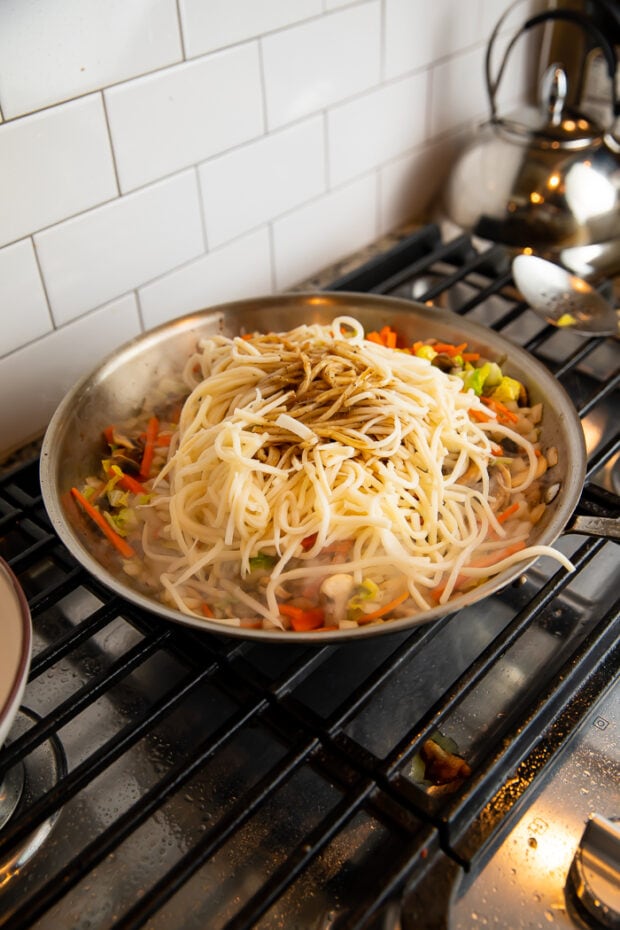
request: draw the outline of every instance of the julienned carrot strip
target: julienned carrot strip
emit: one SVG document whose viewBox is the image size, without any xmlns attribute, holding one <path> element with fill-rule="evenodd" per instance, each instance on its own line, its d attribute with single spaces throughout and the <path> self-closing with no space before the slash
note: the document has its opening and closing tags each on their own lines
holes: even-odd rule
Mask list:
<svg viewBox="0 0 620 930">
<path fill-rule="evenodd" d="M 495 401 L 496 409 L 499 412 L 504 416 L 511 421 L 515 423 L 519 421 L 519 416 L 502 403 L 498 401 Z"/>
<path fill-rule="evenodd" d="M 487 397 L 482 397 L 481 400 L 491 409 L 495 411 L 499 418 L 504 418 L 509 421 L 514 423 L 518 422 L 519 417 L 501 402 Z"/>
<path fill-rule="evenodd" d="M 379 332 L 373 331 L 367 334 L 366 337 L 369 341 L 391 348 L 396 348 L 397 344 L 397 333 L 389 325 L 384 325 Z"/>
<path fill-rule="evenodd" d="M 471 362 L 476 361 L 480 359 L 480 353 L 474 352 L 467 353 L 463 351 L 462 356 L 463 361 L 467 362 Z"/>
<path fill-rule="evenodd" d="M 507 508 L 502 512 L 497 515 L 498 522 L 503 523 L 512 515 L 518 511 L 519 507 L 519 502 L 515 502 Z"/>
<path fill-rule="evenodd" d="M 159 430 L 159 419 L 153 415 L 149 420 L 147 427 L 144 451 L 140 468 L 140 476 L 146 480 L 149 476 L 154 454 L 155 443 Z"/>
<path fill-rule="evenodd" d="M 377 610 L 363 615 L 357 618 L 358 624 L 370 622 L 383 616 L 390 612 L 406 600 L 409 595 L 409 591 L 404 591 L 397 597 Z"/>
<path fill-rule="evenodd" d="M 465 568 L 488 568 L 498 563 L 513 554 L 525 548 L 526 544 L 523 540 L 497 552 L 492 553 L 468 564 Z M 445 590 L 446 584 L 440 584 L 432 590 L 431 595 L 437 603 Z M 459 574 L 452 590 L 457 591 L 462 583 L 469 579 L 469 575 Z"/>
<path fill-rule="evenodd" d="M 147 494 L 146 488 L 137 480 L 130 475 L 125 473 L 117 466 L 113 466 L 108 470 L 108 474 L 112 477 L 120 476 L 117 485 L 124 490 L 137 494 Z"/>
<path fill-rule="evenodd" d="M 387 325 L 381 328 L 380 335 L 382 338 L 385 345 L 390 348 L 396 348 L 397 340 L 397 333 Z"/>
<path fill-rule="evenodd" d="M 87 514 L 96 524 L 113 545 L 114 545 L 124 558 L 130 559 L 135 555 L 135 551 L 110 525 L 100 511 L 95 508 L 77 488 L 71 487 L 71 493 Z"/>
<path fill-rule="evenodd" d="M 293 629 L 299 632 L 311 630 L 324 625 L 324 613 L 323 609 L 319 607 L 309 608 L 301 608 L 293 605 L 285 604 L 281 604 L 278 608 L 281 614 L 289 618 Z"/>
<path fill-rule="evenodd" d="M 488 555 L 468 564 L 465 568 L 483 568 L 490 567 L 517 552 L 525 548 L 526 544 L 523 540 L 511 545 L 497 553 L 491 553 Z"/>
<path fill-rule="evenodd" d="M 206 602 L 202 602 L 200 606 L 201 612 L 205 618 L 213 618 L 214 614 L 209 606 Z"/>
<path fill-rule="evenodd" d="M 469 411 L 471 419 L 477 422 L 489 422 L 492 418 L 483 412 L 474 408 Z"/>
<path fill-rule="evenodd" d="M 437 342 L 432 345 L 432 348 L 439 354 L 444 354 L 453 357 L 462 354 L 467 347 L 467 343 L 463 343 L 458 345 L 449 344 L 447 343 Z"/>
</svg>

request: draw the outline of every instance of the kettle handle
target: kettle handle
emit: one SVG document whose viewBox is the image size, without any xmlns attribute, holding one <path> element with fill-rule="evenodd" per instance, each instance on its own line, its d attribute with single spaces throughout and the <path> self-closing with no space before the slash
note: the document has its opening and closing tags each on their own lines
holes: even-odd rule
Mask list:
<svg viewBox="0 0 620 930">
<path fill-rule="evenodd" d="M 504 56 L 494 81 L 491 74 L 491 65 L 492 49 L 500 29 L 508 14 L 521 0 L 516 0 L 501 16 L 492 33 L 487 48 L 485 63 L 485 77 L 491 112 L 491 121 L 497 122 L 497 115 L 496 94 L 506 66 L 508 56 L 516 42 L 524 32 L 544 22 L 551 20 L 563 20 L 575 23 L 594 38 L 605 56 L 611 87 L 611 98 L 612 110 L 614 118 L 620 115 L 620 104 L 617 97 L 615 82 L 615 78 L 617 67 L 617 59 L 614 47 L 608 40 L 602 31 L 584 15 L 577 11 L 560 8 L 543 12 L 533 16 L 526 21 L 512 37 L 506 49 Z"/>
</svg>

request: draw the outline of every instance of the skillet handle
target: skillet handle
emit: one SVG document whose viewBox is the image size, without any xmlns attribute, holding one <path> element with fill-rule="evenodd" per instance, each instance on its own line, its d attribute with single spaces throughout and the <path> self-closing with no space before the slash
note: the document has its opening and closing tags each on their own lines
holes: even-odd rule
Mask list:
<svg viewBox="0 0 620 930">
<path fill-rule="evenodd" d="M 620 497 L 613 493 L 597 485 L 591 484 L 584 486 L 581 497 L 574 514 L 565 528 L 563 533 L 574 533 L 608 538 L 614 540 L 620 540 Z"/>
<path fill-rule="evenodd" d="M 604 537 L 620 542 L 620 518 L 612 518 L 576 515 L 564 529 L 564 533 L 568 534 L 572 533 L 591 536 Z"/>
</svg>

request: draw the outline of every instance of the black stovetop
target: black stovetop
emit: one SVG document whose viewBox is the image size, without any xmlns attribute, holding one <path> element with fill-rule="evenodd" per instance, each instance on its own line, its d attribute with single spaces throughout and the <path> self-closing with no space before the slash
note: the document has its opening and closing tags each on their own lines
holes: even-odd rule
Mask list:
<svg viewBox="0 0 620 930">
<path fill-rule="evenodd" d="M 573 733 L 617 675 L 620 549 L 609 540 L 566 535 L 558 544 L 578 567 L 574 576 L 544 558 L 503 591 L 472 607 L 411 631 L 335 646 L 278 646 L 235 640 L 168 625 L 112 594 L 80 567 L 56 537 L 42 505 L 36 458 L 15 467 L 0 480 L 0 553 L 11 565 L 29 599 L 35 635 L 32 667 L 22 710 L 0 759 L 3 771 L 23 764 L 26 778 L 23 800 L 0 835 L 0 926 L 17 927 L 240 929 L 397 928 L 401 901 L 410 901 L 400 917 L 402 927 L 424 926 L 411 901 L 426 902 L 429 887 L 444 919 L 462 874 L 478 869 L 513 818 L 570 743 Z M 582 417 L 589 450 L 588 483 L 581 506 L 618 515 L 618 342 L 554 331 L 532 315 L 512 286 L 508 259 L 500 248 L 478 252 L 466 236 L 446 243 L 432 225 L 400 241 L 390 251 L 330 284 L 333 289 L 383 292 L 445 306 L 489 325 L 538 356 L 567 388 Z M 419 780 L 419 748 L 429 736 L 439 737 L 466 759 L 472 774 L 440 788 Z M 426 926 L 439 927 L 437 914 L 429 908 Z"/>
</svg>

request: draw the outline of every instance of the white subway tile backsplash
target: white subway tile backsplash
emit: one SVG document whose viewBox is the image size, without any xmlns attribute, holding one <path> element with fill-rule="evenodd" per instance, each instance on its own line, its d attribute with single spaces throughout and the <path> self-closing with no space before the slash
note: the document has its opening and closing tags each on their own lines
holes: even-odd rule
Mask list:
<svg viewBox="0 0 620 930">
<path fill-rule="evenodd" d="M 222 247 L 170 274 L 140 289 L 139 298 L 145 327 L 149 328 L 181 315 L 223 302 L 272 293 L 269 238 L 267 229 L 263 228 Z"/>
<path fill-rule="evenodd" d="M 431 137 L 450 131 L 455 131 L 467 123 L 485 121 L 490 117 L 491 107 L 485 75 L 486 45 L 479 45 L 437 65 L 432 69 L 431 86 Z M 494 96 L 499 114 L 508 112 L 524 99 L 532 73 L 530 49 L 526 40 L 516 43 L 507 57 L 505 69 Z M 498 35 L 493 57 L 492 80 L 496 79 L 511 35 Z M 529 4 L 524 4 L 525 13 Z"/>
<path fill-rule="evenodd" d="M 19 3 L 1 3 L 0 8 L 0 101 L 5 119 L 44 107 L 173 63 L 182 57 L 180 35 L 175 0 L 77 0 L 43 3 L 38 0 L 19 0 Z"/>
<path fill-rule="evenodd" d="M 512 36 L 503 34 L 499 38 L 497 46 L 499 64 L 506 57 L 504 69 L 495 94 L 497 112 L 503 115 L 521 105 L 528 89 L 532 91 L 532 99 L 537 99 L 538 93 L 538 75 L 536 66 L 532 64 L 529 47 L 525 40 L 516 42 L 509 53 L 507 47 Z M 495 81 L 499 73 L 494 71 L 491 79 Z M 486 114 L 490 115 L 490 103 L 487 103 Z M 490 99 L 485 94 L 485 100 Z"/>
<path fill-rule="evenodd" d="M 105 92 L 105 96 L 115 156 L 122 190 L 128 191 L 209 157 L 257 136 L 264 130 L 257 43 L 250 43 L 166 70 L 113 88 Z"/>
<path fill-rule="evenodd" d="M 466 48 L 474 42 L 483 38 L 479 35 L 477 3 L 472 0 L 457 2 L 448 0 L 386 0 L 385 13 L 386 41 L 386 76 L 393 77 L 426 66 Z"/>
<path fill-rule="evenodd" d="M 328 115 L 328 146 L 331 184 L 337 185 L 369 170 L 415 146 L 426 138 L 427 128 L 428 79 L 425 71 L 366 94 L 346 103 L 331 109 Z"/>
<path fill-rule="evenodd" d="M 316 196 L 326 190 L 324 117 L 315 117 L 289 128 L 276 132 L 247 145 L 213 159 L 200 167 L 199 172 L 206 224 L 208 246 L 212 248 L 266 222 Z"/>
<path fill-rule="evenodd" d="M 57 325 L 63 324 L 85 312 L 195 257 L 204 250 L 196 174 L 192 169 L 56 226 L 37 235 L 35 241 L 54 319 Z"/>
<path fill-rule="evenodd" d="M 78 379 L 94 368 L 96 364 L 119 345 L 138 334 L 139 330 L 139 318 L 134 294 L 126 296 L 44 337 L 1 360 L 1 374 L 3 382 L 11 385 L 11 403 L 4 403 L 0 410 L 0 432 L 3 453 L 7 453 L 42 434 L 60 400 Z"/>
<path fill-rule="evenodd" d="M 484 41 L 488 42 L 494 29 L 501 19 L 499 34 L 512 36 L 517 33 L 530 16 L 537 12 L 541 12 L 545 5 L 541 0 L 534 0 L 513 4 L 509 4 L 502 0 L 481 0 L 481 16 L 479 32 Z"/>
<path fill-rule="evenodd" d="M 430 129 L 431 137 L 456 129 L 469 122 L 488 117 L 488 100 L 484 78 L 484 48 L 477 47 L 440 64 L 433 68 L 431 83 Z"/>
<path fill-rule="evenodd" d="M 480 23 L 479 30 L 482 37 L 487 41 L 490 37 L 493 30 L 501 17 L 508 11 L 509 7 L 503 0 L 480 0 Z M 522 12 L 527 13 L 525 6 L 522 2 L 521 5 L 522 11 L 517 10 L 519 17 Z"/>
<path fill-rule="evenodd" d="M 32 241 L 27 239 L 6 247 L 0 251 L 0 305 L 2 309 L 2 321 L 0 327 L 0 356 L 5 355 L 52 330 L 52 323 L 35 256 Z"/>
<path fill-rule="evenodd" d="M 380 3 L 373 0 L 332 13 L 299 26 L 290 28 L 262 39 L 264 75 L 268 123 L 270 128 L 281 126 L 335 103 L 377 84 L 380 77 L 380 56 L 381 40 Z"/>
<path fill-rule="evenodd" d="M 376 180 L 374 176 L 368 175 L 306 205 L 274 223 L 274 245 L 276 284 L 278 291 L 293 286 L 367 244 L 377 236 L 377 201 Z"/>
<path fill-rule="evenodd" d="M 446 178 L 451 164 L 456 154 L 453 138 L 449 136 L 434 144 L 425 146 L 381 167 L 380 174 L 379 214 L 379 231 L 382 236 L 409 221 L 412 216 L 422 219 L 437 220 Z"/>
<path fill-rule="evenodd" d="M 61 105 L 0 126 L 0 199 L 2 206 L 0 213 L 0 246 L 21 238 L 33 232 L 112 198 L 118 195 L 101 96 L 91 95 L 73 102 Z"/>
<path fill-rule="evenodd" d="M 293 3 L 288 0 L 206 0 L 180 0 L 179 4 L 186 52 L 190 58 L 249 39 L 320 14 L 322 10 L 322 0 L 297 0 Z"/>
<path fill-rule="evenodd" d="M 292 287 L 399 225 L 429 213 L 437 203 L 449 166 L 475 120 L 489 116 L 482 60 L 491 31 L 509 0 L 125 0 L 0 0 L 0 290 L 3 322 L 0 331 L 0 383 L 12 384 L 19 399 L 0 431 L 0 455 L 34 435 L 73 375 L 93 364 L 104 349 L 145 327 L 206 305 Z M 514 48 L 497 102 L 502 114 L 524 98 L 525 79 L 538 71 L 533 57 L 527 65 L 528 36 Z M 517 24 L 553 0 L 524 0 L 512 6 L 496 45 L 498 63 Z"/>
</svg>

